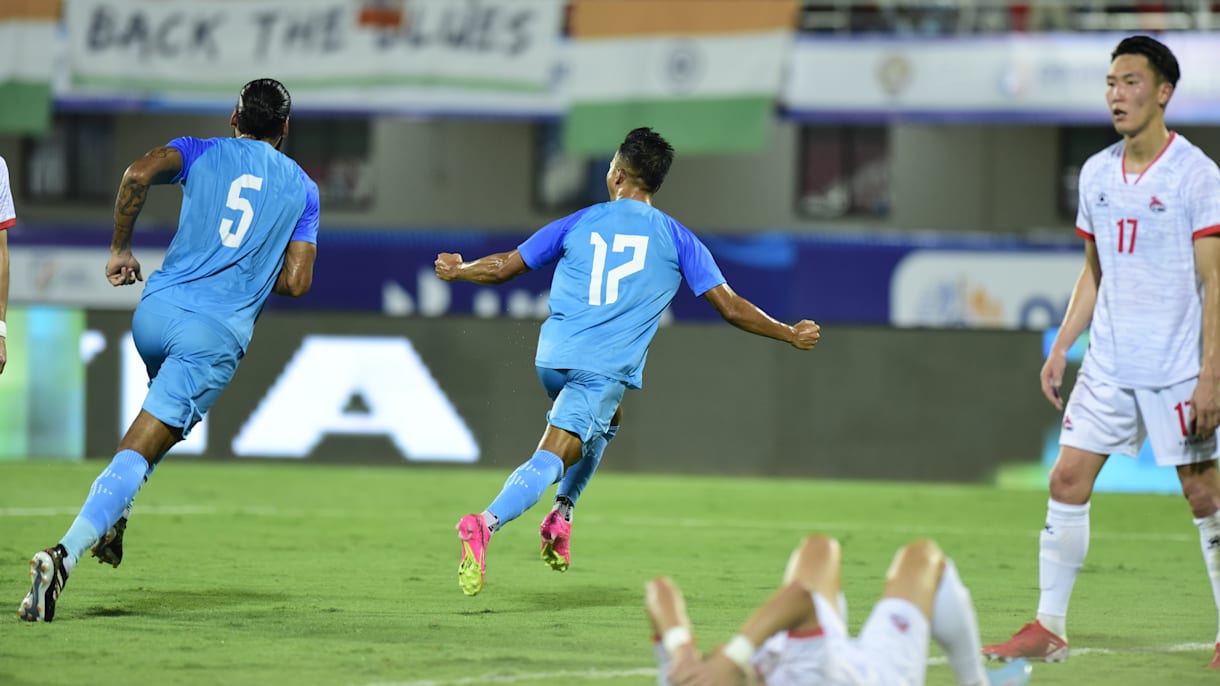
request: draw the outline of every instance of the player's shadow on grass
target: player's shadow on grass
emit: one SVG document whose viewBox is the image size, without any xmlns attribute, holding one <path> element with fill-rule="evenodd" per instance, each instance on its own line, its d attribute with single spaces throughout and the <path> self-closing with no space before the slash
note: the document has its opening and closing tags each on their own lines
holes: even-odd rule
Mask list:
<svg viewBox="0 0 1220 686">
<path fill-rule="evenodd" d="M 86 617 L 113 617 L 189 613 L 195 611 L 214 611 L 222 607 L 241 605 L 249 606 L 252 612 L 278 612 L 288 601 L 289 595 L 285 593 L 270 593 L 229 588 L 200 590 L 173 590 L 153 591 L 145 589 L 133 592 L 118 600 L 116 604 L 99 604 L 83 610 L 82 615 Z"/>
<path fill-rule="evenodd" d="M 617 607 L 642 603 L 642 592 L 638 592 L 633 588 L 627 588 L 619 586 L 594 586 L 582 585 L 570 587 L 552 587 L 545 590 L 523 591 L 518 593 L 520 599 L 524 604 L 533 606 L 540 610 L 553 611 L 557 608 L 568 609 L 595 607 Z"/>
</svg>

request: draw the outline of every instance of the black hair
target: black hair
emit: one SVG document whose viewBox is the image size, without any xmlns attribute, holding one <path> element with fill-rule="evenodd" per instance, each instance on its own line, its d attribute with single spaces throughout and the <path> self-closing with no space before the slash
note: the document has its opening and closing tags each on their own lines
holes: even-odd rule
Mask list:
<svg viewBox="0 0 1220 686">
<path fill-rule="evenodd" d="M 1160 79 L 1168 82 L 1175 87 L 1180 77 L 1180 68 L 1176 58 L 1166 45 L 1148 36 L 1138 35 L 1123 39 L 1117 46 L 1111 55 L 1111 61 L 1122 55 L 1128 54 L 1145 56 L 1153 69 Z"/>
<path fill-rule="evenodd" d="M 275 79 L 264 78 L 251 81 L 243 86 L 239 94 L 237 106 L 237 127 L 240 132 L 260 139 L 273 140 L 280 137 L 291 110 L 291 97 L 284 85 Z"/>
<path fill-rule="evenodd" d="M 654 193 L 659 190 L 668 172 L 674 157 L 674 149 L 664 138 L 647 126 L 631 130 L 617 151 L 623 164 L 630 169 L 633 174 L 638 177 L 647 191 Z"/>
</svg>

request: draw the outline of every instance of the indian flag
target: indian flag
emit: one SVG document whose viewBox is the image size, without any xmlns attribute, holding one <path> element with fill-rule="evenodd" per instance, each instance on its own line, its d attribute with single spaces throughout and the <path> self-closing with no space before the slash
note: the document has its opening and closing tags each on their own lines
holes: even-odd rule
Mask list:
<svg viewBox="0 0 1220 686">
<path fill-rule="evenodd" d="M 613 152 L 631 128 L 649 125 L 667 138 L 680 153 L 753 151 L 765 145 L 784 69 L 792 45 L 797 12 L 797 0 L 573 0 L 567 82 L 570 103 L 565 120 L 565 147 L 571 152 L 601 154 Z"/>
<path fill-rule="evenodd" d="M 52 91 L 51 87 L 55 56 L 56 29 L 61 13 L 61 0 L 0 0 L 0 133 L 42 133 L 49 127 L 51 113 Z"/>
</svg>

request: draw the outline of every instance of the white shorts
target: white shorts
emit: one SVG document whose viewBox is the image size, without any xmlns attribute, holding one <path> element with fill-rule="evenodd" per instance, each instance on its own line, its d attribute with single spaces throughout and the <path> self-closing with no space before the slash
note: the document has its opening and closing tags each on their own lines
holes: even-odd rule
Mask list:
<svg viewBox="0 0 1220 686">
<path fill-rule="evenodd" d="M 1137 457 L 1145 438 L 1149 438 L 1156 463 L 1161 466 L 1174 466 L 1203 462 L 1217 458 L 1217 441 L 1215 436 L 1205 440 L 1197 440 L 1189 436 L 1190 400 L 1197 384 L 1197 378 L 1159 389 L 1123 389 L 1080 373 L 1065 409 L 1059 444 L 1107 456 L 1116 454 Z"/>
<path fill-rule="evenodd" d="M 756 652 L 753 663 L 758 676 L 769 686 L 807 686 L 812 683 L 821 686 L 923 686 L 926 670 L 929 636 L 928 621 L 917 607 L 908 601 L 892 598 L 882 599 L 874 608 L 857 639 L 852 639 L 833 605 L 818 595 L 813 595 L 821 631 L 808 635 L 798 635 L 782 632 L 769 638 Z M 658 643 L 656 649 L 659 662 L 658 686 L 668 686 L 669 659 Z"/>
</svg>

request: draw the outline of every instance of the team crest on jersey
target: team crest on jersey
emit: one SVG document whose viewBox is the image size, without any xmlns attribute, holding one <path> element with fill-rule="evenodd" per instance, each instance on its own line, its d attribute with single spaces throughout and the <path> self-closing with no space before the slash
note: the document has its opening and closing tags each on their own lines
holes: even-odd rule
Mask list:
<svg viewBox="0 0 1220 686">
<path fill-rule="evenodd" d="M 1150 199 L 1149 209 L 1154 212 L 1158 213 L 1162 213 L 1166 211 L 1166 207 L 1164 203 L 1159 200 L 1154 194 Z"/>
<path fill-rule="evenodd" d="M 891 614 L 891 619 L 895 627 L 902 633 L 906 633 L 908 630 L 910 625 L 908 620 L 900 614 Z"/>
<path fill-rule="evenodd" d="M 1103 192 L 1099 194 L 1097 200 L 1097 207 L 1104 208 L 1108 207 L 1108 196 Z"/>
</svg>

